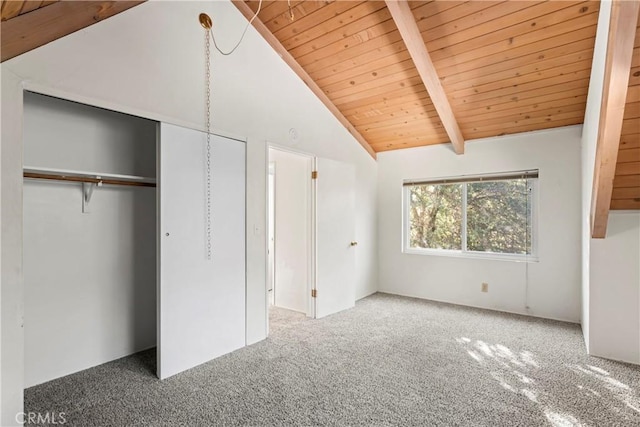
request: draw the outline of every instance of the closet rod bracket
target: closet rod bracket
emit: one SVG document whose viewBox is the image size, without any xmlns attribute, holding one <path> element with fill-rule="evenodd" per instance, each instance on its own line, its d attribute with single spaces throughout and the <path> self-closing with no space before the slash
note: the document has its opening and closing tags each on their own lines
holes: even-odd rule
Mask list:
<svg viewBox="0 0 640 427">
<path fill-rule="evenodd" d="M 96 183 L 92 182 L 82 182 L 83 197 L 82 210 L 83 213 L 90 213 L 89 205 L 94 191 L 96 187 L 101 187 L 103 183 L 102 183 L 100 175 L 95 178 L 98 180 Z"/>
</svg>

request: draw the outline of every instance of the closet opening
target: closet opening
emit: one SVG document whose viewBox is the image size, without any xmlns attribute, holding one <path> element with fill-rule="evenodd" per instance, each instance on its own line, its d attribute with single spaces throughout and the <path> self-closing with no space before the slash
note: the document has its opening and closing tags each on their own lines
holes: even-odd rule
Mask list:
<svg viewBox="0 0 640 427">
<path fill-rule="evenodd" d="M 269 330 L 272 331 L 280 326 L 290 325 L 314 317 L 314 298 L 312 298 L 314 258 L 313 235 L 313 184 L 312 175 L 314 160 L 313 156 L 288 151 L 271 145 L 268 150 L 267 229 L 268 254 L 267 267 L 267 295 Z"/>
<path fill-rule="evenodd" d="M 155 356 L 152 349 L 156 347 L 157 221 L 156 177 L 158 122 L 31 92 L 24 92 L 23 154 L 25 175 L 23 196 L 25 387 L 30 387 L 129 355 L 143 351 L 150 375 L 155 376 Z"/>
</svg>

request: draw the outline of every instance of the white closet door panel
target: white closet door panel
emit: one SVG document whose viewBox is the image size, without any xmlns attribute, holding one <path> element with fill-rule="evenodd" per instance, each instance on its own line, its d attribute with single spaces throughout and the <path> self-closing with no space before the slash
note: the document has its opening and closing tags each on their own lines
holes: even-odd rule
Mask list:
<svg viewBox="0 0 640 427">
<path fill-rule="evenodd" d="M 318 173 L 316 192 L 316 241 L 317 249 L 316 282 L 317 295 L 316 302 L 316 318 L 320 318 L 355 306 L 355 253 L 357 247 L 351 245 L 355 237 L 355 170 L 353 165 L 317 157 L 316 162 Z"/>
<path fill-rule="evenodd" d="M 207 259 L 206 148 L 206 134 L 196 131 L 162 123 L 159 144 L 159 222 L 158 376 L 163 379 L 246 345 L 245 343 L 245 143 L 216 136 L 211 136 L 211 235 L 211 260 Z"/>
</svg>

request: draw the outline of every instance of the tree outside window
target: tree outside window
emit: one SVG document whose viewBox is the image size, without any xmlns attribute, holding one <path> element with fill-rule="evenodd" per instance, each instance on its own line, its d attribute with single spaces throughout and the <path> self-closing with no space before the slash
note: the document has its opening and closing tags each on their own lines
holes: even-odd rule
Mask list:
<svg viewBox="0 0 640 427">
<path fill-rule="evenodd" d="M 405 249 L 453 251 L 472 253 L 488 253 L 526 256 L 533 254 L 534 187 L 537 176 L 536 172 L 523 176 L 512 176 L 464 180 L 456 179 L 451 182 L 429 182 L 405 185 L 406 208 L 405 223 Z"/>
</svg>

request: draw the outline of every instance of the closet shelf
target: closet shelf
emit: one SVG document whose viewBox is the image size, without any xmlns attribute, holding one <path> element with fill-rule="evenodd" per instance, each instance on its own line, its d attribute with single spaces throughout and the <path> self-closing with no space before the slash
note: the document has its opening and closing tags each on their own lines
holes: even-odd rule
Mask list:
<svg viewBox="0 0 640 427">
<path fill-rule="evenodd" d="M 24 178 L 33 179 L 50 180 L 67 181 L 89 183 L 100 185 L 120 185 L 129 186 L 156 187 L 156 179 L 154 178 L 130 175 L 112 174 L 106 173 L 79 171 L 24 166 L 23 173 Z"/>
<path fill-rule="evenodd" d="M 26 179 L 49 180 L 77 182 L 82 183 L 82 213 L 89 213 L 89 204 L 95 188 L 105 185 L 113 185 L 143 187 L 156 187 L 156 181 L 154 178 L 138 176 L 78 171 L 55 169 L 32 167 L 23 167 L 23 175 Z"/>
</svg>

